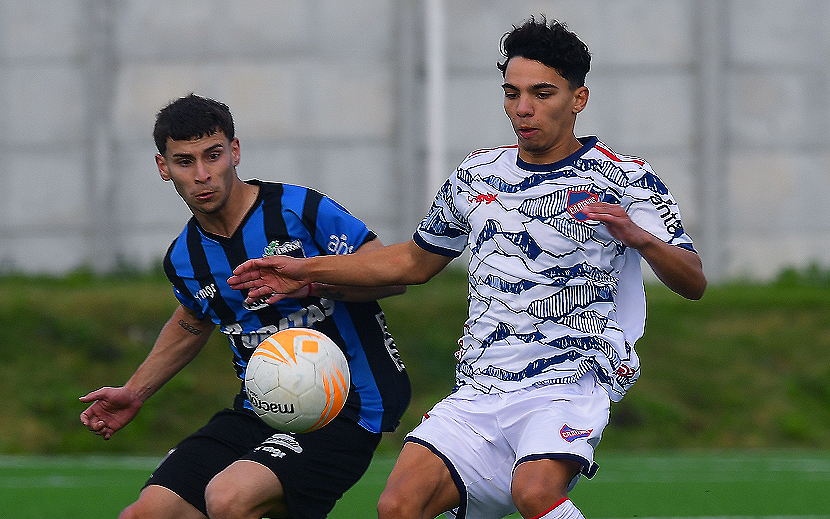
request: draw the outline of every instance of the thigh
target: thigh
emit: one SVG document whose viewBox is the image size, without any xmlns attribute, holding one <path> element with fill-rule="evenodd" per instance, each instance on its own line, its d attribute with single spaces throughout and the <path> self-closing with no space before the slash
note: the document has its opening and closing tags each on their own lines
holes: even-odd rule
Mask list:
<svg viewBox="0 0 830 519">
<path fill-rule="evenodd" d="M 380 519 L 408 517 L 435 517 L 446 511 L 458 508 L 461 497 L 454 478 L 444 460 L 425 445 L 412 441 L 406 441 L 387 481 L 386 487 L 381 495 L 378 506 Z"/>
<path fill-rule="evenodd" d="M 548 459 L 577 462 L 580 467 L 580 472 L 590 478 L 598 468 L 594 460 L 594 451 L 599 443 L 609 418 L 610 401 L 605 390 L 598 385 L 592 375 L 588 374 L 576 383 L 558 386 L 531 388 L 510 394 L 508 403 L 500 415 L 505 434 L 516 450 L 517 465 L 534 460 Z"/>
<path fill-rule="evenodd" d="M 458 518 L 471 517 L 481 519 L 502 517 L 516 511 L 509 488 L 516 454 L 501 433 L 497 416 L 502 400 L 501 395 L 453 395 L 437 403 L 427 414 L 425 418 L 407 437 L 408 442 L 421 444 L 441 459 L 451 476 L 459 497 L 454 513 Z"/>
<path fill-rule="evenodd" d="M 237 460 L 218 474 L 208 483 L 205 494 L 209 517 L 224 517 L 228 516 L 241 517 L 269 517 L 275 519 L 289 517 L 285 503 L 281 482 L 270 469 L 256 462 L 247 460 Z"/>
<path fill-rule="evenodd" d="M 540 459 L 521 463 L 515 468 L 511 489 L 515 505 L 524 517 L 540 517 L 563 499 L 567 497 L 569 485 L 581 468 L 581 463 L 570 459 Z"/>
<path fill-rule="evenodd" d="M 371 433 L 351 420 L 338 417 L 323 428 L 308 433 L 292 434 L 276 432 L 240 459 L 253 461 L 269 469 L 280 482 L 285 503 L 292 517 L 308 519 L 324 518 L 344 492 L 353 486 L 367 470 L 381 437 L 380 433 Z"/>
<path fill-rule="evenodd" d="M 218 413 L 203 427 L 177 445 L 165 458 L 147 481 L 145 489 L 153 485 L 168 489 L 189 503 L 206 516 L 205 489 L 211 479 L 274 432 L 255 416 L 241 411 L 223 410 Z"/>
<path fill-rule="evenodd" d="M 171 490 L 157 485 L 151 485 L 142 489 L 137 501 L 133 503 L 123 510 L 119 516 L 120 519 L 125 519 L 137 517 L 151 517 L 159 519 L 205 519 L 206 515 Z"/>
</svg>

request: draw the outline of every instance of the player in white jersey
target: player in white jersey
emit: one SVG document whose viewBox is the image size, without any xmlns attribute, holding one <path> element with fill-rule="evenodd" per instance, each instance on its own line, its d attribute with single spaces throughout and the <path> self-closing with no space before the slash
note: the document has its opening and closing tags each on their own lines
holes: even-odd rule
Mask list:
<svg viewBox="0 0 830 519">
<path fill-rule="evenodd" d="M 707 285 L 700 260 L 682 226 L 680 214 L 672 195 L 644 160 L 615 153 L 594 137 L 578 138 L 574 135 L 575 116 L 585 108 L 589 91 L 583 84 L 591 62 L 587 47 L 561 23 L 531 19 L 502 38 L 504 106 L 517 136 L 517 145 L 477 151 L 468 156 L 440 190 L 412 240 L 359 256 L 300 260 L 280 256 L 251 260 L 240 266 L 229 281 L 233 288 L 249 289 L 249 298 L 268 297 L 272 302 L 312 281 L 362 286 L 424 283 L 469 247 L 470 311 L 458 352 L 457 383 L 452 394 L 437 404 L 408 436 L 378 504 L 379 518 L 432 518 L 444 512 L 459 518 L 498 518 L 518 510 L 524 518 L 562 519 L 583 517 L 566 496 L 580 474 L 590 477 L 596 469 L 592 454 L 608 421 L 610 402 L 620 400 L 639 375 L 639 362 L 633 345 L 643 332 L 646 308 L 639 259 L 644 258 L 660 280 L 677 293 L 693 300 L 701 297 Z"/>
<path fill-rule="evenodd" d="M 469 242 L 472 258 L 470 264 L 470 310 L 459 352 L 458 390 L 487 393 L 511 391 L 531 386 L 572 383 L 591 370 L 613 400 L 619 400 L 639 374 L 639 363 L 632 346 L 640 336 L 645 302 L 638 256 L 615 240 L 606 226 L 587 218 L 583 208 L 596 201 L 620 205 L 639 226 L 664 241 L 691 250 L 691 240 L 680 225 L 679 212 L 668 190 L 643 160 L 615 154 L 593 136 L 577 140 L 580 146 L 574 153 L 553 164 L 526 163 L 516 146 L 477 151 L 466 158 L 440 191 L 428 215 L 413 238 L 420 247 L 447 256 L 459 256 Z M 620 295 L 619 282 L 629 283 Z M 634 315 L 630 325 L 625 315 Z"/>
</svg>

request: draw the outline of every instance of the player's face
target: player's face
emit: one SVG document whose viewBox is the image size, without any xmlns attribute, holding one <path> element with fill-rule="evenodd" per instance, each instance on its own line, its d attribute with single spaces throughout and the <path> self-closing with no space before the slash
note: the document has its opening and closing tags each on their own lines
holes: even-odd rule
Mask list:
<svg viewBox="0 0 830 519">
<path fill-rule="evenodd" d="M 172 181 L 178 193 L 195 214 L 211 215 L 221 211 L 226 205 L 237 177 L 235 168 L 238 164 L 240 156 L 239 141 L 235 138 L 230 142 L 221 130 L 213 134 L 190 140 L 182 141 L 167 140 L 167 149 L 165 155 L 156 155 L 156 161 L 162 179 Z"/>
<path fill-rule="evenodd" d="M 519 155 L 522 160 L 535 164 L 548 164 L 566 157 L 578 149 L 579 145 L 573 133 L 576 116 L 585 106 L 588 96 L 588 89 L 584 86 L 573 90 L 567 81 L 555 70 L 537 61 L 519 57 L 510 58 L 505 71 L 504 94 L 504 104 L 506 113 L 510 119 L 518 139 Z"/>
</svg>

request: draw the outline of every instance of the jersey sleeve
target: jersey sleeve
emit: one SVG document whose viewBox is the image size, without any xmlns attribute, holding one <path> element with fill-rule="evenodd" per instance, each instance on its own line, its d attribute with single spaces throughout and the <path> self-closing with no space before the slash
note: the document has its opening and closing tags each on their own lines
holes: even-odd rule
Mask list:
<svg viewBox="0 0 830 519">
<path fill-rule="evenodd" d="M 208 316 L 204 313 L 202 306 L 196 300 L 192 292 L 188 287 L 186 282 L 174 265 L 173 259 L 174 255 L 180 255 L 185 254 L 182 237 L 181 236 L 172 243 L 167 252 L 163 261 L 163 265 L 165 273 L 172 285 L 174 295 L 181 305 L 193 311 L 199 319 L 204 319 Z"/>
<path fill-rule="evenodd" d="M 674 198 L 667 187 L 655 174 L 648 163 L 644 163 L 638 171 L 639 175 L 631 179 L 623 198 L 628 200 L 627 211 L 633 222 L 660 239 L 670 244 L 679 246 L 694 251 L 692 238 L 686 233 L 681 220 L 680 210 Z"/>
<path fill-rule="evenodd" d="M 447 180 L 438 192 L 428 213 L 418 227 L 413 237 L 416 244 L 425 250 L 437 254 L 453 258 L 461 255 L 467 245 L 469 226 L 464 215 L 463 207 L 459 208 L 460 200 L 452 194 L 458 191 L 454 186 L 457 175 Z"/>
<path fill-rule="evenodd" d="M 309 210 L 307 208 L 305 219 L 309 224 L 309 231 L 313 233 L 314 240 L 323 254 L 348 254 L 354 252 L 363 244 L 377 237 L 375 233 L 370 230 L 363 221 L 353 215 L 344 207 L 332 199 L 323 195 L 319 195 L 319 201 L 312 223 L 308 221 Z M 313 199 L 315 193 L 311 190 L 308 199 Z"/>
</svg>

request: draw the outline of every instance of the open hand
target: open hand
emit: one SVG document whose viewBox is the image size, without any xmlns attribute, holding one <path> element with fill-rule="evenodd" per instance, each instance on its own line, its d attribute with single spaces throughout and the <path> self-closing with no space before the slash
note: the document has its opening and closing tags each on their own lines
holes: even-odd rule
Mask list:
<svg viewBox="0 0 830 519">
<path fill-rule="evenodd" d="M 240 265 L 233 271 L 234 275 L 227 280 L 230 287 L 237 290 L 248 289 L 246 302 L 252 303 L 266 297 L 265 302 L 272 304 L 296 292 L 309 284 L 310 280 L 306 279 L 301 271 L 302 260 L 286 256 L 266 256 L 268 257 L 250 259 Z"/>
<path fill-rule="evenodd" d="M 608 231 L 613 237 L 621 242 L 626 246 L 638 249 L 650 240 L 651 237 L 649 233 L 634 223 L 624 209 L 618 204 L 614 204 L 602 202 L 595 202 L 582 208 L 581 212 L 589 219 L 604 223 Z"/>
</svg>

